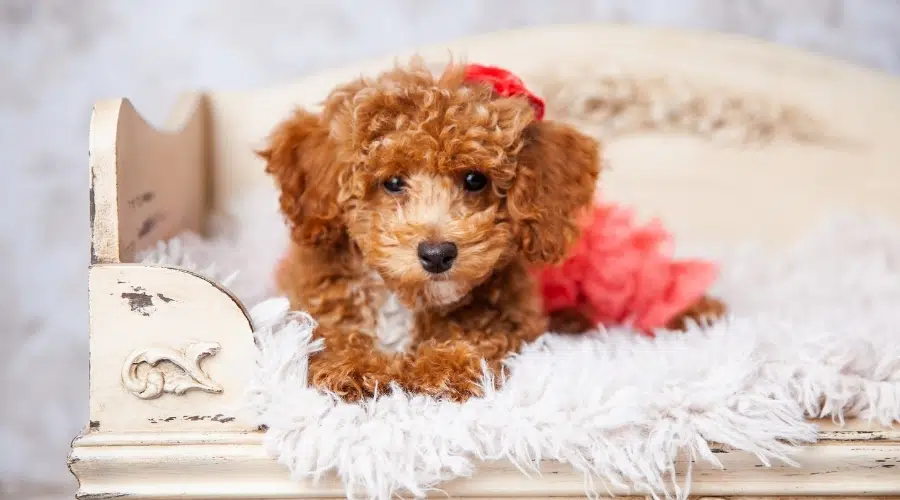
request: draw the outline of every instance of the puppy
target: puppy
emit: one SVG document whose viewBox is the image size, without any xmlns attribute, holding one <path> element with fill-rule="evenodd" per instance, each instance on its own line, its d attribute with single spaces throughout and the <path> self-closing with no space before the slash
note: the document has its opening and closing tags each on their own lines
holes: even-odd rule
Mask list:
<svg viewBox="0 0 900 500">
<path fill-rule="evenodd" d="M 530 268 L 560 262 L 578 235 L 577 215 L 592 202 L 600 168 L 600 146 L 594 139 L 563 123 L 536 119 L 535 110 L 526 98 L 496 96 L 489 85 L 467 82 L 464 66 L 452 64 L 437 76 L 416 59 L 410 65 L 389 70 L 372 79 L 361 78 L 335 88 L 325 100 L 320 114 L 300 109 L 276 127 L 261 155 L 280 190 L 280 205 L 291 232 L 291 244 L 276 273 L 278 287 L 289 297 L 292 307 L 309 312 L 319 323 L 315 336 L 325 339 L 325 350 L 310 357 L 310 383 L 353 402 L 393 387 L 459 401 L 482 394 L 483 365 L 498 374 L 503 359 L 546 331 L 548 326 Z"/>
</svg>

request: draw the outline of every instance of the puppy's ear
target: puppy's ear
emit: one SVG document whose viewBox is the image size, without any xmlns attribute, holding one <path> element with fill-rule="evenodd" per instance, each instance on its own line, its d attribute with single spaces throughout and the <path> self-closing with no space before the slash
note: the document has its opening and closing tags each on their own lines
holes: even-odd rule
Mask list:
<svg viewBox="0 0 900 500">
<path fill-rule="evenodd" d="M 514 231 L 522 252 L 529 261 L 535 264 L 557 264 L 566 256 L 570 246 L 579 235 L 578 218 L 582 211 L 592 202 L 600 168 L 600 147 L 597 141 L 568 125 L 550 121 L 538 121 L 528 125 L 523 132 L 524 144 L 518 155 L 518 166 L 516 176 L 507 195 L 507 205 Z"/>
<path fill-rule="evenodd" d="M 298 243 L 324 245 L 336 243 L 344 233 L 339 202 L 339 179 L 341 168 L 337 161 L 334 143 L 329 137 L 329 131 L 319 116 L 299 109 L 294 115 L 277 126 L 269 138 L 268 147 L 257 153 L 267 162 L 266 172 L 273 176 L 280 190 L 280 206 L 291 230 L 291 236 Z"/>
</svg>

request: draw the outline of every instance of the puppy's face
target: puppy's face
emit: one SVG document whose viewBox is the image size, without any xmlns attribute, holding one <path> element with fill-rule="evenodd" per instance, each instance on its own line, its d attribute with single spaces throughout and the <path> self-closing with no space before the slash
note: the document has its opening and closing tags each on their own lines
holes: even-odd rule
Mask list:
<svg viewBox="0 0 900 500">
<path fill-rule="evenodd" d="M 446 155 L 441 150 L 419 150 L 426 158 L 398 162 L 392 154 L 388 165 L 377 165 L 358 171 L 359 182 L 367 186 L 366 194 L 352 202 L 346 218 L 348 234 L 361 250 L 367 262 L 406 303 L 422 306 L 443 306 L 457 302 L 473 288 L 485 280 L 514 250 L 514 238 L 511 225 L 504 214 L 503 197 L 495 189 L 495 179 L 502 176 L 507 163 L 470 157 L 465 160 Z"/>
<path fill-rule="evenodd" d="M 512 258 L 520 257 L 535 264 L 559 261 L 577 234 L 576 216 L 590 202 L 598 173 L 598 147 L 595 141 L 562 124 L 535 121 L 533 111 L 526 99 L 494 97 L 489 87 L 465 84 L 461 67 L 450 67 L 438 78 L 421 66 L 391 70 L 372 80 L 359 79 L 332 91 L 319 117 L 302 111 L 276 129 L 270 148 L 262 153 L 282 190 L 282 207 L 292 227 L 294 239 L 324 247 L 344 235 L 360 249 L 367 264 L 411 307 L 443 307 L 456 303 Z"/>
</svg>

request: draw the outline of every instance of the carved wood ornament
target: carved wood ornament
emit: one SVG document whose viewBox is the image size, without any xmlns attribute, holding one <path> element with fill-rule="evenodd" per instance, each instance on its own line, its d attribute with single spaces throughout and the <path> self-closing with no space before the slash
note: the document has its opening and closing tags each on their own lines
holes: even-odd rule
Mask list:
<svg viewBox="0 0 900 500">
<path fill-rule="evenodd" d="M 203 358 L 214 355 L 220 350 L 220 344 L 213 342 L 192 342 L 179 350 L 168 347 L 153 347 L 135 350 L 128 357 L 123 365 L 121 377 L 124 387 L 140 399 L 156 399 L 165 393 L 180 395 L 192 389 L 217 394 L 222 392 L 223 388 L 206 374 L 199 365 Z M 144 364 L 149 365 L 149 370 L 139 374 L 139 368 Z"/>
</svg>

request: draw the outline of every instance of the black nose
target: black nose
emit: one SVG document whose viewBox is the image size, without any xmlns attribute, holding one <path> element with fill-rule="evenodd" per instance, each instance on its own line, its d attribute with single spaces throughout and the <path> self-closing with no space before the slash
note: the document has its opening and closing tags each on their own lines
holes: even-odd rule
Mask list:
<svg viewBox="0 0 900 500">
<path fill-rule="evenodd" d="M 428 242 L 423 242 L 418 245 L 417 252 L 421 263 L 423 267 L 427 272 L 436 274 L 445 272 L 451 268 L 455 259 L 458 254 L 457 246 L 451 242 L 432 243 Z"/>
</svg>

